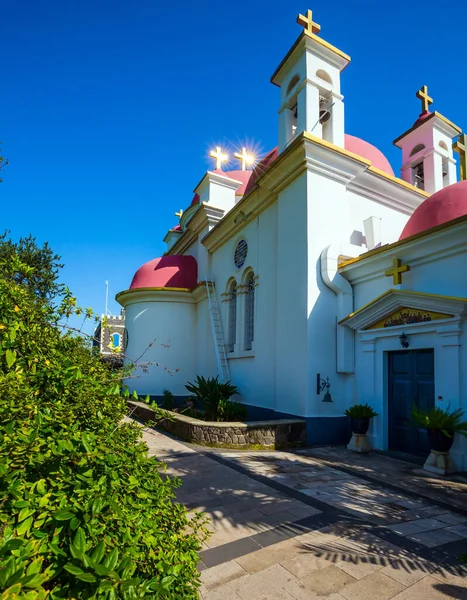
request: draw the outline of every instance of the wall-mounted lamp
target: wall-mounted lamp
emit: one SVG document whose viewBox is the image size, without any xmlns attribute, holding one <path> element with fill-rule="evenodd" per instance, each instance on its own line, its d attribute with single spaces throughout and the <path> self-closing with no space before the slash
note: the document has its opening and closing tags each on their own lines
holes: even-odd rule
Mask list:
<svg viewBox="0 0 467 600">
<path fill-rule="evenodd" d="M 404 333 L 402 333 L 399 337 L 399 342 L 400 340 L 401 347 L 405 349 L 409 347 L 409 342 L 406 334 Z"/>
<path fill-rule="evenodd" d="M 323 402 L 333 402 L 329 391 L 330 387 L 330 385 L 329 376 L 325 379 L 321 378 L 320 374 L 317 374 L 317 395 L 318 395 L 324 390 L 326 390 L 324 397 L 322 401 Z"/>
</svg>

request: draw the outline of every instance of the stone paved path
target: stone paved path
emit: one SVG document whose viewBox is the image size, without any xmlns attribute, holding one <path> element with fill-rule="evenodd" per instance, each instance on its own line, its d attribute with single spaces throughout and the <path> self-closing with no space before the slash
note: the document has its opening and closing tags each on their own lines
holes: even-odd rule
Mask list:
<svg viewBox="0 0 467 600">
<path fill-rule="evenodd" d="M 144 438 L 151 454 L 167 463 L 169 475 L 178 475 L 184 482 L 176 498 L 190 509 L 203 509 L 210 518 L 212 535 L 202 553 L 200 566 L 202 582 L 200 597 L 204 600 L 302 600 L 444 600 L 448 598 L 467 600 L 467 568 L 457 561 L 458 554 L 467 551 L 467 513 L 372 482 L 342 471 L 306 454 L 279 452 L 219 452 L 199 451 L 158 432 L 144 429 Z"/>
</svg>

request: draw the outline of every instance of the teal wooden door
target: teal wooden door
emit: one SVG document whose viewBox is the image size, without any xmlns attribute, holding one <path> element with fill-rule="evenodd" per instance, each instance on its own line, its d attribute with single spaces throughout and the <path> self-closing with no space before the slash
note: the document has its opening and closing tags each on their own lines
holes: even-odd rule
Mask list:
<svg viewBox="0 0 467 600">
<path fill-rule="evenodd" d="M 388 396 L 389 422 L 389 449 L 419 455 L 425 455 L 430 451 L 426 431 L 413 426 L 411 412 L 414 405 L 423 410 L 428 410 L 434 407 L 434 353 L 433 349 L 393 352 L 389 354 L 388 376 L 389 392 Z"/>
</svg>

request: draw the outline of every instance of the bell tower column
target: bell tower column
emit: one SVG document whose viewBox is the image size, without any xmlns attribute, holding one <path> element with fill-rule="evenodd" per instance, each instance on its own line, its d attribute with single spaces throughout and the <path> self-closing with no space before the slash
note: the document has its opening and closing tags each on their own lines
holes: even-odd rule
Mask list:
<svg viewBox="0 0 467 600">
<path fill-rule="evenodd" d="M 308 10 L 306 15 L 298 15 L 297 22 L 305 28 L 270 80 L 281 88 L 281 105 L 279 111 L 279 152 L 283 151 L 298 135 L 305 131 L 339 146 L 344 147 L 344 110 L 343 97 L 340 92 L 340 72 L 350 63 L 350 57 L 318 36 L 321 28 L 313 19 L 312 11 Z"/>
<path fill-rule="evenodd" d="M 423 86 L 416 94 L 422 104 L 422 112 L 411 128 L 395 140 L 393 144 L 402 149 L 402 159 L 401 176 L 403 180 L 431 194 L 457 181 L 456 170 L 456 162 L 453 155 L 453 147 L 452 140 L 461 133 L 460 128 L 436 111 L 430 113 L 429 106 L 433 103 L 433 99 L 429 96 L 427 86 Z"/>
</svg>

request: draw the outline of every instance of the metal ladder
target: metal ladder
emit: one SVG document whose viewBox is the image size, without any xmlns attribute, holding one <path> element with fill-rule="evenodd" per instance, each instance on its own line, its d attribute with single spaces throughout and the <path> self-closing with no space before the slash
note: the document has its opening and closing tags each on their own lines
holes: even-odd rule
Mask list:
<svg viewBox="0 0 467 600">
<path fill-rule="evenodd" d="M 226 355 L 219 310 L 216 294 L 215 285 L 213 281 L 206 281 L 206 285 L 210 317 L 213 336 L 220 381 L 224 383 L 230 381 L 229 367 Z"/>
</svg>

